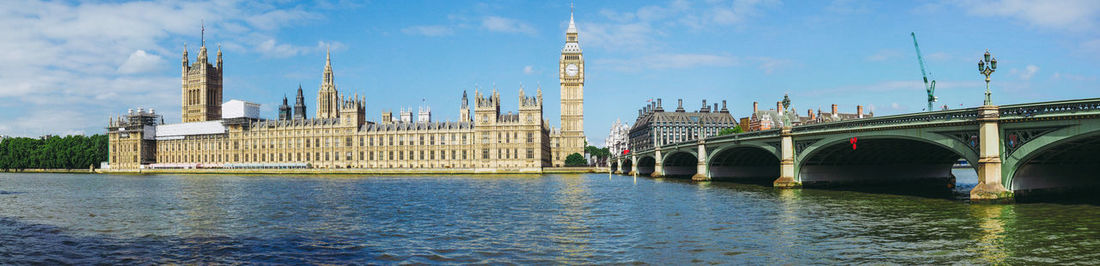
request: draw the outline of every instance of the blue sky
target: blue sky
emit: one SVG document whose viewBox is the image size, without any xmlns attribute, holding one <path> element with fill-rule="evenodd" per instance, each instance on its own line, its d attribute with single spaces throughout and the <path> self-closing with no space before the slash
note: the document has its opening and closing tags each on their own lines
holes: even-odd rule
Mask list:
<svg viewBox="0 0 1100 266">
<path fill-rule="evenodd" d="M 256 3 L 247 1 L 47 2 L 17 0 L 0 10 L 0 96 L 0 135 L 101 134 L 108 118 L 136 107 L 155 108 L 170 123 L 179 122 L 181 50 L 186 42 L 193 58 L 200 41 L 200 20 L 206 20 L 206 36 L 211 55 L 219 42 L 225 55 L 225 99 L 241 99 L 263 104 L 263 116 L 274 119 L 278 102 L 302 84 L 312 117 L 327 47 L 331 47 L 338 89 L 343 93 L 366 95 L 368 119 L 377 120 L 382 111 L 430 104 L 435 120 L 456 120 L 461 91 L 499 89 L 505 110 L 514 110 L 521 83 L 530 95 L 541 84 L 546 102 L 544 117 L 559 126 L 559 91 L 556 66 L 569 16 L 569 1 L 337 1 Z M 856 104 L 883 115 L 922 111 L 927 102 L 909 32 L 916 32 L 929 69 L 938 83 L 939 104 L 954 108 L 976 106 L 983 101 L 984 83 L 974 64 L 987 48 L 1000 60 L 993 78 L 994 103 L 1000 104 L 1099 97 L 1100 1 L 844 1 L 715 0 L 711 1 L 576 1 L 576 21 L 586 60 L 585 126 L 591 144 L 601 145 L 614 119 L 633 122 L 638 108 L 651 98 L 663 98 L 667 109 L 682 97 L 687 109 L 698 109 L 701 99 L 726 100 L 735 117 L 747 116 L 754 100 L 769 108 L 787 92 L 799 112 L 839 104 L 843 112 L 854 112 Z"/>
</svg>

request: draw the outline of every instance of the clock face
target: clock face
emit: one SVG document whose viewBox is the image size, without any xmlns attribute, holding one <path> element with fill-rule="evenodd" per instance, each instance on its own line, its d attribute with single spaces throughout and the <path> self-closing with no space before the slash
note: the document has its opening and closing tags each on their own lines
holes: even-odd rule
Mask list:
<svg viewBox="0 0 1100 266">
<path fill-rule="evenodd" d="M 576 76 L 578 73 L 579 69 L 577 65 L 573 64 L 570 64 L 565 67 L 565 73 L 569 76 Z"/>
</svg>

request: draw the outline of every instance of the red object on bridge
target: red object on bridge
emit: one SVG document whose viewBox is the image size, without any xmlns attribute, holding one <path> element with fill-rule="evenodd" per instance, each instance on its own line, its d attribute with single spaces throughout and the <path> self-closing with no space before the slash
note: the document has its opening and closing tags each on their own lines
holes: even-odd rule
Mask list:
<svg viewBox="0 0 1100 266">
<path fill-rule="evenodd" d="M 856 137 L 851 137 L 853 138 L 850 138 L 849 142 L 852 146 L 852 149 L 856 151 L 857 145 L 856 146 L 858 139 Z"/>
<path fill-rule="evenodd" d="M 624 155 L 629 153 L 630 152 L 627 148 L 626 150 L 623 150 L 622 153 Z"/>
</svg>

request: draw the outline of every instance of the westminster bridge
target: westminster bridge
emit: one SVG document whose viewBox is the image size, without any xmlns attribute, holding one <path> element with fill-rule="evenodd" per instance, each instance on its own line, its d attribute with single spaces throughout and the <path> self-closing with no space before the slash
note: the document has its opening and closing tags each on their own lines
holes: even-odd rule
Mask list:
<svg viewBox="0 0 1100 266">
<path fill-rule="evenodd" d="M 953 167 L 960 158 L 968 161 L 978 174 L 978 184 L 970 193 L 971 200 L 991 200 L 1012 199 L 1014 193 L 1071 189 L 1100 185 L 1100 98 L 1090 99 L 992 106 L 867 118 L 718 136 L 635 151 L 615 158 L 610 166 L 613 172 L 633 175 L 690 177 L 694 180 L 767 180 L 776 187 L 787 188 L 844 184 L 873 184 L 954 185 Z"/>
</svg>

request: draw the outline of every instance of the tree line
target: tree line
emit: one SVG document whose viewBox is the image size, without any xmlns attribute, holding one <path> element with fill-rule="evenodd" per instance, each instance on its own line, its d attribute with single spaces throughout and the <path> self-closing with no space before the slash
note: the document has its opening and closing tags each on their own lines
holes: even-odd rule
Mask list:
<svg viewBox="0 0 1100 266">
<path fill-rule="evenodd" d="M 63 137 L 53 136 L 44 139 L 20 137 L 14 138 L 6 138 L 0 141 L 0 169 L 6 171 L 28 169 L 87 169 L 90 165 L 98 169 L 100 162 L 108 161 L 108 139 L 106 135 L 97 134 L 92 136 L 72 135 Z"/>
</svg>

